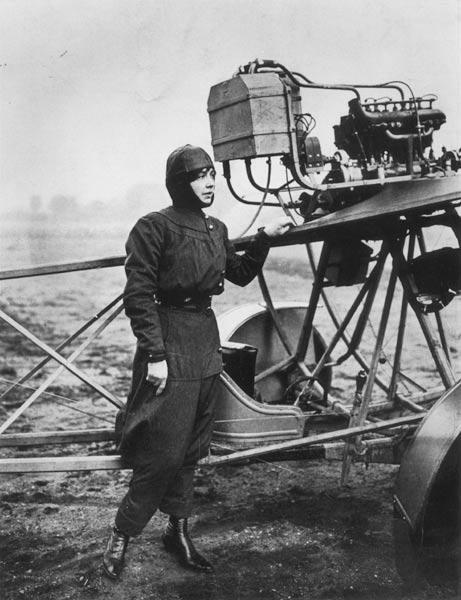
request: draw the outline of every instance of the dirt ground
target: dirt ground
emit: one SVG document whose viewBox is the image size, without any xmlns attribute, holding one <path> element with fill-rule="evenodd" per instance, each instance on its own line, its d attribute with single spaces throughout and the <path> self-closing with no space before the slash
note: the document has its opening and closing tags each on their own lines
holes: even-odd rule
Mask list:
<svg viewBox="0 0 461 600">
<path fill-rule="evenodd" d="M 105 538 L 130 474 L 106 472 L 88 474 L 26 475 L 3 482 L 0 503 L 2 530 L 1 588 L 4 599 L 32 598 L 53 600 L 84 598 L 187 600 L 320 599 L 447 599 L 447 592 L 434 588 L 412 591 L 406 590 L 395 569 L 391 528 L 392 520 L 391 497 L 395 467 L 356 467 L 347 489 L 339 489 L 339 465 L 313 462 L 223 468 L 198 472 L 196 491 L 197 513 L 191 529 L 197 544 L 215 564 L 215 575 L 199 575 L 183 570 L 163 549 L 160 538 L 165 519 L 163 515 L 156 515 L 142 535 L 129 545 L 126 568 L 120 581 L 115 584 L 101 576 L 99 565 Z"/>
<path fill-rule="evenodd" d="M 120 582 L 114 583 L 100 576 L 100 558 L 118 504 L 131 474 L 127 471 L 103 471 L 88 473 L 29 474 L 0 476 L 0 599 L 7 600 L 26 598 L 54 600 L 86 598 L 186 600 L 321 599 L 446 600 L 457 597 L 453 591 L 424 585 L 418 590 L 406 588 L 396 570 L 392 530 L 392 493 L 397 466 L 354 464 L 348 487 L 339 488 L 341 464 L 316 461 L 260 463 L 238 467 L 203 468 L 198 472 L 195 491 L 196 515 L 192 521 L 192 536 L 215 565 L 215 575 L 199 575 L 183 570 L 164 550 L 159 539 L 166 519 L 160 514 L 155 516 L 141 536 L 129 543 L 127 565 Z M 121 269 L 4 282 L 1 288 L 0 306 L 50 344 L 56 344 L 119 293 L 124 280 Z M 2 240 L 2 256 L 12 257 L 11 264 L 27 264 L 120 254 L 125 232 L 66 231 L 31 227 Z M 116 411 L 67 373 L 9 431 L 27 431 L 109 426 Z M 119 317 L 76 363 L 122 399 L 128 389 L 133 342 L 126 319 Z M 4 325 L 1 330 L 0 395 L 43 354 Z M 289 270 L 286 261 L 268 272 L 275 299 L 306 300 L 309 287 L 300 269 Z M 412 329 L 406 359 L 408 368 L 423 382 L 432 373 L 423 343 Z M 112 452 L 111 445 L 95 444 L 85 447 L 16 451 L 16 456 L 80 453 Z M 451 348 L 459 370 L 459 304 L 456 299 L 447 310 Z M 0 398 L 0 422 L 32 392 L 23 388 Z M 348 397 L 357 368 L 335 372 L 334 389 Z M 217 314 L 242 301 L 242 291 L 229 285 L 226 294 L 215 303 Z M 261 301 L 257 286 L 253 283 L 244 292 L 244 301 Z M 28 384 L 35 389 L 45 378 L 41 374 Z M 327 328 L 327 320 L 321 310 L 318 327 Z M 336 299 L 342 306 L 348 303 L 344 290 Z M 1 457 L 13 456 L 13 450 L 2 450 Z"/>
</svg>

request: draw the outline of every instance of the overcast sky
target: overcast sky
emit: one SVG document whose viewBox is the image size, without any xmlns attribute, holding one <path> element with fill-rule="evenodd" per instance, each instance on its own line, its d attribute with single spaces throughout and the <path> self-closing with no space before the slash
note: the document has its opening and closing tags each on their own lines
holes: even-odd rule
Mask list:
<svg viewBox="0 0 461 600">
<path fill-rule="evenodd" d="M 46 202 L 54 193 L 74 194 L 80 202 L 123 197 L 134 184 L 163 182 L 165 157 L 176 146 L 189 142 L 211 148 L 206 103 L 210 86 L 230 77 L 238 66 L 256 57 L 273 58 L 315 80 L 329 82 L 361 82 L 403 79 L 410 83 L 417 94 L 437 93 L 448 121 L 436 138 L 435 146 L 461 147 L 461 54 L 460 31 L 461 2 L 457 0 L 181 0 L 58 0 L 0 0 L 0 82 L 1 170 L 0 201 L 3 208 L 26 205 L 31 194 L 40 194 Z M 348 96 L 311 98 L 303 97 L 303 110 L 312 112 L 319 122 L 318 133 L 326 153 L 333 149 L 332 125 L 346 112 Z"/>
</svg>

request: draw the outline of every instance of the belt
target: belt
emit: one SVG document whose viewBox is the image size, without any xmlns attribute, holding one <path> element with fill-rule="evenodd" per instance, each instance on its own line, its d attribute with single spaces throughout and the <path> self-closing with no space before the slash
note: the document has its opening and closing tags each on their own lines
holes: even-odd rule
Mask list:
<svg viewBox="0 0 461 600">
<path fill-rule="evenodd" d="M 193 297 L 189 297 L 179 300 L 161 297 L 156 297 L 156 302 L 161 306 L 195 312 L 211 312 L 211 296 L 198 297 L 200 298 Z"/>
</svg>

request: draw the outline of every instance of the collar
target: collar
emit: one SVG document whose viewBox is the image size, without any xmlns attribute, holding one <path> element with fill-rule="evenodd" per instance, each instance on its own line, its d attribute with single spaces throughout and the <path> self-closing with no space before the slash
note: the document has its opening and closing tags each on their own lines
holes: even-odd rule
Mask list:
<svg viewBox="0 0 461 600">
<path fill-rule="evenodd" d="M 203 232 L 208 231 L 205 220 L 209 217 L 199 208 L 188 208 L 182 207 L 170 206 L 160 211 L 160 212 L 172 222 L 181 227 L 186 227 L 193 230 Z"/>
</svg>

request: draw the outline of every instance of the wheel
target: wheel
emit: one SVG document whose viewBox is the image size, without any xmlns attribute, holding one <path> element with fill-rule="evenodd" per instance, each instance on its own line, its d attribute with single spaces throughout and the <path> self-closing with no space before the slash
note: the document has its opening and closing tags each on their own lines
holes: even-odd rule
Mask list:
<svg viewBox="0 0 461 600">
<path fill-rule="evenodd" d="M 460 585 L 461 565 L 461 382 L 445 393 L 435 405 L 420 426 L 402 460 L 396 484 L 395 505 L 397 509 L 394 531 L 394 539 L 398 570 L 405 581 L 415 582 L 418 578 L 425 579 L 432 584 L 441 585 L 456 589 Z"/>
</svg>

